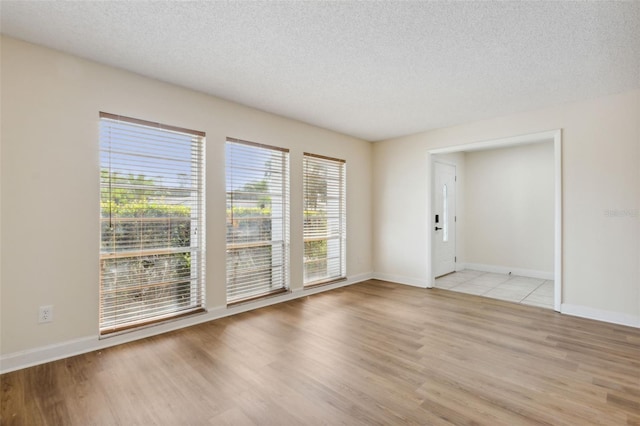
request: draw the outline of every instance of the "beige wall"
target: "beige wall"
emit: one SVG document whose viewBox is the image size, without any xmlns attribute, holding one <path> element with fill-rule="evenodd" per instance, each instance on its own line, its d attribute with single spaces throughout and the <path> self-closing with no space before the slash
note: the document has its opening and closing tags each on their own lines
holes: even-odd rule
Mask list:
<svg viewBox="0 0 640 426">
<path fill-rule="evenodd" d="M 553 275 L 554 267 L 554 154 L 552 141 L 513 147 L 470 152 L 465 154 L 465 207 L 463 215 L 466 222 L 464 263 L 468 263 L 537 271 Z"/>
<path fill-rule="evenodd" d="M 620 318 L 631 324 L 640 325 L 640 277 L 639 258 L 640 221 L 637 214 L 640 202 L 640 132 L 639 128 L 640 90 L 619 94 L 579 103 L 569 104 L 431 131 L 374 144 L 373 166 L 374 174 L 374 269 L 379 276 L 404 278 L 408 282 L 427 284 L 427 223 L 426 154 L 428 150 L 545 131 L 561 128 L 563 132 L 563 303 L 566 311 L 604 313 L 610 318 Z"/>
<path fill-rule="evenodd" d="M 1 276 L 1 354 L 7 354 L 98 335 L 99 166 L 98 143 L 98 111 L 104 111 L 206 132 L 207 254 L 206 292 L 208 308 L 220 308 L 225 306 L 225 222 L 224 143 L 227 136 L 290 148 L 291 174 L 291 285 L 294 290 L 302 288 L 302 155 L 304 151 L 346 159 L 348 167 L 347 188 L 348 233 L 347 272 L 350 278 L 372 272 L 371 243 L 371 144 L 366 142 L 130 73 L 8 38 L 3 36 L 1 88 L 2 113 Z M 37 325 L 38 306 L 54 304 L 54 323 Z"/>
</svg>

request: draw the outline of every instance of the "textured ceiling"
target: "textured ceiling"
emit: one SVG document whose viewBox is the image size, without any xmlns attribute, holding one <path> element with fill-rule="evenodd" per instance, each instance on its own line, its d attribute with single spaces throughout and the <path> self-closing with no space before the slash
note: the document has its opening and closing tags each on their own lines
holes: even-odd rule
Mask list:
<svg viewBox="0 0 640 426">
<path fill-rule="evenodd" d="M 640 2 L 219 2 L 1 2 L 1 33 L 46 46 L 357 137 L 374 141 L 435 128 L 623 91 L 640 87 Z"/>
</svg>

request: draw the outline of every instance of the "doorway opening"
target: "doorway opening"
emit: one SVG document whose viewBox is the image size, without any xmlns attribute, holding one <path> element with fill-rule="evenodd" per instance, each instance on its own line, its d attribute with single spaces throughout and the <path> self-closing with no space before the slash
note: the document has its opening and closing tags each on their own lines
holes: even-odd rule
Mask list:
<svg viewBox="0 0 640 426">
<path fill-rule="evenodd" d="M 443 229 L 435 229 L 442 228 L 443 222 L 442 211 L 445 207 L 444 199 L 450 189 L 448 184 L 443 183 L 442 177 L 438 177 L 441 161 L 441 154 L 452 154 L 515 147 L 522 145 L 551 142 L 553 150 L 553 284 L 553 310 L 561 311 L 562 288 L 562 193 L 561 129 L 493 140 L 484 141 L 450 147 L 429 150 L 427 154 L 427 186 L 429 193 L 427 199 L 428 225 L 429 233 L 427 240 L 427 255 L 429 260 L 427 264 L 428 287 L 434 287 L 436 278 L 451 266 L 445 266 L 447 261 L 446 256 L 440 252 L 441 247 L 445 241 Z M 448 245 L 444 244 L 449 250 L 453 246 L 455 260 L 455 244 Z M 453 221 L 455 225 L 455 212 Z"/>
</svg>

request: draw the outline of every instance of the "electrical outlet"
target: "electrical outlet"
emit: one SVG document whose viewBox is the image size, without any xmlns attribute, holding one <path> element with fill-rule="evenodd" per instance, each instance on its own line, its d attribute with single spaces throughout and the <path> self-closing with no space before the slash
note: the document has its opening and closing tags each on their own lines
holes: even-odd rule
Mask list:
<svg viewBox="0 0 640 426">
<path fill-rule="evenodd" d="M 39 311 L 39 317 L 38 321 L 39 323 L 43 323 L 52 322 L 53 320 L 53 305 L 47 305 L 43 306 L 40 306 Z"/>
</svg>

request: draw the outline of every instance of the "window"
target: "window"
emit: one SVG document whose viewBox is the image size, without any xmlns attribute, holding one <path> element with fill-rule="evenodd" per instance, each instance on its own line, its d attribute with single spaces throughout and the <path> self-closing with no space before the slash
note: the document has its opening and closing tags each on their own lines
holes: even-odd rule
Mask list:
<svg viewBox="0 0 640 426">
<path fill-rule="evenodd" d="M 336 159 L 305 153 L 303 158 L 304 224 L 304 285 L 318 284 L 344 278 L 346 277 L 346 215 L 345 180 L 346 164 L 344 160 Z"/>
<path fill-rule="evenodd" d="M 236 303 L 284 291 L 288 288 L 289 260 L 289 150 L 228 138 L 226 145 L 226 212 L 227 222 L 226 253 L 227 299 L 228 303 Z"/>
<path fill-rule="evenodd" d="M 100 303 L 99 330 L 103 335 L 203 310 L 204 306 L 204 166 L 204 133 L 104 113 L 100 113 L 100 188 L 101 192 Z"/>
<path fill-rule="evenodd" d="M 448 201 L 447 184 L 443 185 L 443 242 L 448 242 L 448 232 L 449 228 L 448 223 L 448 218 L 449 214 L 448 209 Z"/>
</svg>

